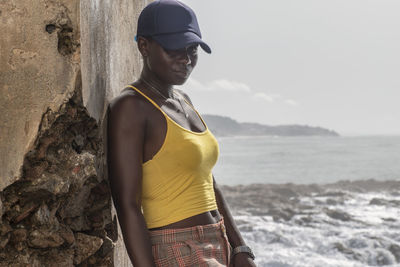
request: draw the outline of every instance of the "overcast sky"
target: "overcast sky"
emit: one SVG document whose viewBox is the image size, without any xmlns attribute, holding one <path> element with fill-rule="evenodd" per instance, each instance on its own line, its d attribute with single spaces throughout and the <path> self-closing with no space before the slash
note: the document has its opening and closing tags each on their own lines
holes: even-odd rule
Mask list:
<svg viewBox="0 0 400 267">
<path fill-rule="evenodd" d="M 286 124 L 304 124 L 323 127 L 335 130 L 344 135 L 371 134 L 400 134 L 400 0 L 394 0 L 300 0 L 260 0 L 256 1 L 220 0 L 182 0 L 194 9 L 197 15 L 204 39 L 214 52 L 210 55 L 200 51 L 198 64 L 189 80 L 183 88 L 189 94 L 198 110 L 203 114 L 216 114 L 229 116 L 239 121 L 257 122 L 271 125 Z"/>
</svg>

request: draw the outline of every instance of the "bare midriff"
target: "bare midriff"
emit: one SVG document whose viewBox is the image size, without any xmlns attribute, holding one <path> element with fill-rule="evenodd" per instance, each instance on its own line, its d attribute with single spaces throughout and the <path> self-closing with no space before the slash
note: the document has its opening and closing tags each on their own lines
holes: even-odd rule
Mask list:
<svg viewBox="0 0 400 267">
<path fill-rule="evenodd" d="M 171 224 L 160 227 L 148 229 L 151 231 L 154 230 L 173 229 L 186 228 L 201 225 L 214 224 L 218 222 L 221 218 L 221 216 L 218 210 L 214 210 L 203 213 L 187 218 Z"/>
</svg>

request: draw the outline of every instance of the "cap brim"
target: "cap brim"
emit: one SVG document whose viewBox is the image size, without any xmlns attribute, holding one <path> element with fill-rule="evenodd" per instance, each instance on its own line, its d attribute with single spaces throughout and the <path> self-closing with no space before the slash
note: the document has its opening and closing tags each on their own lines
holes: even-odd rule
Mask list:
<svg viewBox="0 0 400 267">
<path fill-rule="evenodd" d="M 178 50 L 186 47 L 193 44 L 199 44 L 202 49 L 206 52 L 210 54 L 211 50 L 209 46 L 203 41 L 201 39 L 198 35 L 192 32 L 184 32 L 180 33 L 170 34 L 155 35 L 151 37 L 156 41 L 164 48 L 170 50 Z"/>
</svg>

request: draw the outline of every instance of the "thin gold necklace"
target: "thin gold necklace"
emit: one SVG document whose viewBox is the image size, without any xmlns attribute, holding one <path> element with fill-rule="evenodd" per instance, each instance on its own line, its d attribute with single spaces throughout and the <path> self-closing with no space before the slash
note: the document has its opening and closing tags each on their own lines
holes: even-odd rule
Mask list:
<svg viewBox="0 0 400 267">
<path fill-rule="evenodd" d="M 141 79 L 149 88 L 152 91 L 160 96 L 167 102 L 169 98 L 168 98 L 165 96 L 157 89 L 153 86 L 147 81 L 144 78 L 140 77 L 140 81 Z M 182 111 L 178 109 L 176 110 L 179 112 L 183 112 L 185 116 L 185 118 L 188 118 L 189 116 L 185 109 L 184 108 L 180 99 L 180 97 L 177 98 L 177 99 L 182 109 Z M 172 89 L 173 96 L 177 93 L 174 92 L 174 89 Z M 175 97 L 171 97 L 172 99 L 176 100 Z"/>
</svg>

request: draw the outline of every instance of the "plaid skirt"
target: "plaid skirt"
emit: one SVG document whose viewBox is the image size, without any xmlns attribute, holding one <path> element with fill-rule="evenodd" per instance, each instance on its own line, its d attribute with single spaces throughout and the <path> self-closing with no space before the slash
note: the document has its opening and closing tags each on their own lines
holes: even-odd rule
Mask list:
<svg viewBox="0 0 400 267">
<path fill-rule="evenodd" d="M 223 217 L 218 223 L 177 229 L 169 229 L 149 231 L 152 248 L 152 252 L 156 266 L 163 267 L 184 267 L 188 266 L 193 267 L 213 266 L 218 267 L 230 265 L 231 248 L 226 233 Z"/>
</svg>

